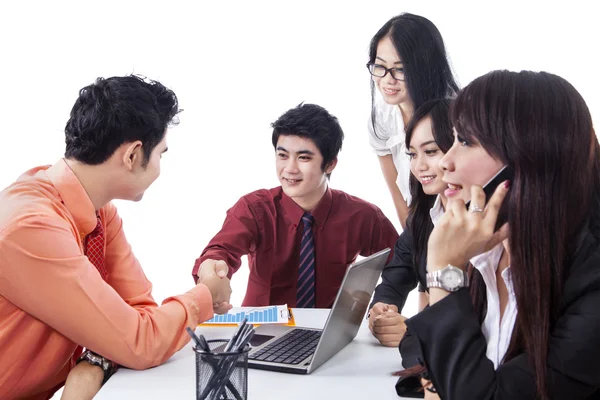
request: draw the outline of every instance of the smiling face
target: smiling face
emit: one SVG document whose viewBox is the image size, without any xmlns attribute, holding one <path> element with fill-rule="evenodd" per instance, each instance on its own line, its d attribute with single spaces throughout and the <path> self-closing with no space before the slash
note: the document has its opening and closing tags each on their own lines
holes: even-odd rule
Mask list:
<svg viewBox="0 0 600 400">
<path fill-rule="evenodd" d="M 306 211 L 310 211 L 317 204 L 324 194 L 327 188 L 327 179 L 326 174 L 331 173 L 335 167 L 335 160 L 322 171 L 323 156 L 313 141 L 307 138 L 294 135 L 280 135 L 276 145 L 276 169 L 278 177 L 284 192 Z"/>
<path fill-rule="evenodd" d="M 443 171 L 438 164 L 444 154 L 440 149 L 434 139 L 432 129 L 431 119 L 429 116 L 422 119 L 416 126 L 413 131 L 410 142 L 410 146 L 407 154 L 410 159 L 410 166 L 411 172 L 421 184 L 424 192 L 428 195 L 436 195 L 441 193 L 447 188 L 447 184 L 442 180 L 443 176 Z"/>
<path fill-rule="evenodd" d="M 405 81 L 395 79 L 389 71 L 384 77 L 372 76 L 374 83 L 382 95 L 385 102 L 389 104 L 396 105 L 412 102 L 411 98 L 406 87 Z M 403 64 L 390 37 L 386 36 L 378 43 L 376 57 L 374 61 L 376 66 L 395 69 L 395 73 L 397 77 L 404 74 L 403 69 Z"/>
<path fill-rule="evenodd" d="M 481 145 L 476 139 L 467 141 L 455 132 L 455 141 L 449 151 L 444 155 L 440 161 L 440 166 L 444 171 L 444 175 L 443 180 L 448 184 L 448 188 L 444 192 L 448 200 L 460 198 L 465 202 L 469 201 L 471 196 L 471 187 L 475 185 L 483 186 L 492 178 L 493 178 L 504 165 L 501 161 L 492 157 Z"/>
</svg>

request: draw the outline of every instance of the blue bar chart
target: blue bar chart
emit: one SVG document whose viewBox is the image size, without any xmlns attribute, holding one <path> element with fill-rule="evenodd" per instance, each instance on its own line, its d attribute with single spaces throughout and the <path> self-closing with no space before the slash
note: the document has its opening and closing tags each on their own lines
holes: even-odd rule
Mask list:
<svg viewBox="0 0 600 400">
<path fill-rule="evenodd" d="M 251 309 L 231 312 L 221 315 L 215 315 L 212 319 L 205 322 L 207 324 L 238 324 L 245 318 L 247 318 L 248 322 L 253 324 L 270 323 L 288 323 L 287 312 L 287 308 L 280 306 L 273 306 L 271 307 L 263 307 L 255 309 Z"/>
</svg>

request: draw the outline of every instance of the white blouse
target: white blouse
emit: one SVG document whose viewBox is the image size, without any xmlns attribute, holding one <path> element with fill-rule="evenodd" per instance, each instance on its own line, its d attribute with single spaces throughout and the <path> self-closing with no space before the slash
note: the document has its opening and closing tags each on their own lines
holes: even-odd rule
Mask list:
<svg viewBox="0 0 600 400">
<path fill-rule="evenodd" d="M 398 174 L 396 182 L 402 195 L 409 206 L 411 199 L 409 186 L 410 168 L 410 162 L 406 153 L 404 122 L 400 110 L 398 106 L 385 103 L 381 96 L 377 95 L 375 101 L 375 130 L 370 116 L 368 125 L 370 145 L 378 156 L 391 155 Z"/>
<path fill-rule="evenodd" d="M 482 332 L 486 338 L 487 346 L 486 355 L 493 363 L 496 370 L 501 363 L 509 347 L 517 315 L 517 304 L 512 281 L 510 266 L 505 269 L 501 274 L 508 292 L 508 301 L 501 321 L 500 318 L 500 302 L 496 277 L 496 273 L 504 248 L 502 242 L 489 251 L 472 258 L 470 262 L 481 274 L 486 285 L 487 307 L 486 315 L 482 325 Z M 430 216 L 435 226 L 444 213 L 439 194 L 430 212 Z"/>
<path fill-rule="evenodd" d="M 501 242 L 490 251 L 475 257 L 471 259 L 471 263 L 481 274 L 486 285 L 487 305 L 487 312 L 482 326 L 482 330 L 487 342 L 487 348 L 486 355 L 493 363 L 495 368 L 497 369 L 508 350 L 517 316 L 517 304 L 512 281 L 510 266 L 500 273 L 508 292 L 508 301 L 501 321 L 500 318 L 500 302 L 496 277 L 496 273 L 504 248 Z"/>
</svg>

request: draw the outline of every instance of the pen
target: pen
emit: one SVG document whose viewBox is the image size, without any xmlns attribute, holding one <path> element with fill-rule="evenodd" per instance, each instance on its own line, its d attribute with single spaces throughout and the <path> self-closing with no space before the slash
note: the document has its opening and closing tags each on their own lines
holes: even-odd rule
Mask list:
<svg viewBox="0 0 600 400">
<path fill-rule="evenodd" d="M 254 334 L 254 330 L 252 326 L 247 325 L 244 330 L 240 334 L 237 341 L 234 345 L 233 350 L 236 351 L 243 348 L 248 343 L 249 339 L 248 335 L 252 335 Z"/>
<path fill-rule="evenodd" d="M 239 337 L 240 333 L 246 325 L 247 323 L 247 318 L 245 317 L 241 322 L 236 331 L 230 340 L 227 344 L 225 348 L 226 352 L 230 351 L 233 346 Z"/>
<path fill-rule="evenodd" d="M 187 327 L 186 326 L 186 330 L 196 344 L 196 347 L 200 349 L 205 351 L 209 351 L 209 349 L 204 347 L 203 344 L 198 337 L 191 328 Z"/>
<path fill-rule="evenodd" d="M 246 326 L 242 327 L 234 338 L 232 338 L 232 342 L 230 350 L 233 351 L 237 351 L 240 340 L 245 334 L 247 330 L 250 326 L 248 325 L 244 325 Z"/>
</svg>

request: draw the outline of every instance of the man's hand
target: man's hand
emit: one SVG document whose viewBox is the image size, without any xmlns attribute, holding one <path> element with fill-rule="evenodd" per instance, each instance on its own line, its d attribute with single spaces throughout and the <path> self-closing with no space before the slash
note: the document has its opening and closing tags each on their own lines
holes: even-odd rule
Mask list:
<svg viewBox="0 0 600 400">
<path fill-rule="evenodd" d="M 370 311 L 369 320 L 369 328 L 374 336 L 382 345 L 390 347 L 397 347 L 399 344 L 406 331 L 406 327 L 405 322 L 406 318 L 399 314 L 396 306 L 379 302 L 374 305 Z"/>
<path fill-rule="evenodd" d="M 198 279 L 197 283 L 206 285 L 211 293 L 213 300 L 213 311 L 218 314 L 223 314 L 229 311 L 233 306 L 229 303 L 232 291 L 230 281 L 227 277 L 229 268 L 225 262 L 226 261 L 207 259 L 200 266 L 198 272 Z"/>
<path fill-rule="evenodd" d="M 102 368 L 84 361 L 82 361 L 75 366 L 70 372 L 68 376 L 62 393 L 61 400 L 82 400 L 93 399 L 100 389 L 104 378 L 104 372 Z"/>
</svg>

